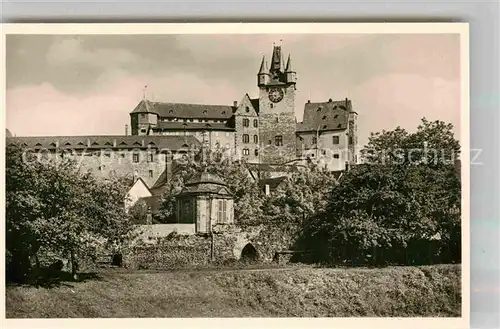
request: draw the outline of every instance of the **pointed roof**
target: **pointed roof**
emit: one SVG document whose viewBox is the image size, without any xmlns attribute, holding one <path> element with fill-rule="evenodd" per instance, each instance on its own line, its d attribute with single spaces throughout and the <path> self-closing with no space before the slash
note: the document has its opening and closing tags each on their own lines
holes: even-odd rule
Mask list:
<svg viewBox="0 0 500 329">
<path fill-rule="evenodd" d="M 218 176 L 210 173 L 206 171 L 202 171 L 202 172 L 197 173 L 191 177 L 191 178 L 185 185 L 187 186 L 203 184 L 214 184 L 223 186 L 227 186 Z"/>
<path fill-rule="evenodd" d="M 271 65 L 270 72 L 281 71 L 282 67 L 282 61 L 281 50 L 281 46 L 275 46 L 274 45 L 273 50 Z"/>
<path fill-rule="evenodd" d="M 288 56 L 285 72 L 293 72 L 291 61 L 290 53 Z"/>
<path fill-rule="evenodd" d="M 266 66 L 265 63 L 265 55 L 264 57 L 263 55 L 262 60 L 258 74 L 267 74 L 265 66 Z"/>
</svg>

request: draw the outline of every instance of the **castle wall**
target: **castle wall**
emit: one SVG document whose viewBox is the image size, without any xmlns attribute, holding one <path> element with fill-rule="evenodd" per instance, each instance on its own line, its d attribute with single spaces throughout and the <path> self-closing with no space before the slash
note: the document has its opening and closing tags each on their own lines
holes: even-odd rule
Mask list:
<svg viewBox="0 0 500 329">
<path fill-rule="evenodd" d="M 53 153 L 40 154 L 40 158 L 52 161 L 57 161 L 66 158 L 73 159 L 82 172 L 90 172 L 98 177 L 106 178 L 111 175 L 135 177 L 141 177 L 150 189 L 166 169 L 166 159 L 167 155 L 163 153 L 158 153 L 153 149 L 140 149 L 130 150 L 126 149 L 124 150 L 89 150 L 82 152 L 74 152 L 72 155 L 68 154 L 61 155 L 59 152 Z"/>
<path fill-rule="evenodd" d="M 289 85 L 284 88 L 284 95 L 282 100 L 278 103 L 273 103 L 269 98 L 269 92 L 267 87 L 261 88 L 259 100 L 259 117 L 260 148 L 261 146 L 260 159 L 261 163 L 283 163 L 294 159 L 296 154 L 296 130 L 295 107 L 295 85 Z M 275 146 L 276 136 L 282 136 L 282 146 Z"/>
<path fill-rule="evenodd" d="M 259 118 L 252 105 L 248 97 L 244 97 L 239 106 L 235 114 L 235 138 L 234 136 L 235 153 L 238 158 L 243 159 L 250 163 L 259 163 L 259 143 L 260 139 L 259 132 Z M 249 120 L 248 128 L 244 126 L 244 121 L 245 119 Z M 248 142 L 244 143 L 244 135 L 248 135 Z M 257 120 L 257 128 L 254 124 L 254 120 Z M 257 136 L 257 143 L 255 143 L 254 136 Z M 248 155 L 246 155 L 244 150 L 248 150 Z"/>
<path fill-rule="evenodd" d="M 346 161 L 350 161 L 352 157 L 351 150 L 348 146 L 348 136 L 346 131 L 325 131 L 320 133 L 317 141 L 317 145 L 313 143 L 313 138 L 318 137 L 316 132 L 303 132 L 297 133 L 297 152 L 304 158 L 316 159 L 321 166 L 333 171 L 344 170 Z M 334 136 L 338 138 L 339 142 L 338 144 L 334 144 Z"/>
</svg>

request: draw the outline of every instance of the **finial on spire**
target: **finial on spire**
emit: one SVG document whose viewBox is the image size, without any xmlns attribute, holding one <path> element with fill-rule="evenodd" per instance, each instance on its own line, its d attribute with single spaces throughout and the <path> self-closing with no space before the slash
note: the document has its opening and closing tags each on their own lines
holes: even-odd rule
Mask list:
<svg viewBox="0 0 500 329">
<path fill-rule="evenodd" d="M 147 85 L 145 85 L 143 89 L 143 98 L 145 101 L 146 97 Z"/>
</svg>

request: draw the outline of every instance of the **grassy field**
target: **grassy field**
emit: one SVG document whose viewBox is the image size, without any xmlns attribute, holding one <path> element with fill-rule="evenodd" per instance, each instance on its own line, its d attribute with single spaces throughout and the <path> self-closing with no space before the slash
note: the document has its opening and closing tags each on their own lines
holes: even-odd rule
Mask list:
<svg viewBox="0 0 500 329">
<path fill-rule="evenodd" d="M 461 300 L 460 265 L 438 265 L 422 267 L 391 267 L 379 269 L 334 269 L 300 266 L 285 268 L 253 270 L 234 270 L 182 271 L 166 272 L 111 270 L 102 271 L 96 278 L 77 283 L 67 282 L 52 288 L 37 288 L 25 286 L 8 286 L 6 292 L 6 314 L 8 318 L 73 317 L 292 317 L 297 316 L 312 317 L 385 316 L 460 316 Z"/>
</svg>

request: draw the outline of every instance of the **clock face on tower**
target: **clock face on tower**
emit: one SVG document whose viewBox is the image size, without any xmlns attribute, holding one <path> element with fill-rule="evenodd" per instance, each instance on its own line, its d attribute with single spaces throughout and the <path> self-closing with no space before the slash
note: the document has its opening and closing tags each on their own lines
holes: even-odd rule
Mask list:
<svg viewBox="0 0 500 329">
<path fill-rule="evenodd" d="M 273 103 L 277 103 L 281 101 L 283 98 L 284 94 L 282 89 L 280 88 L 271 88 L 269 92 L 269 98 Z"/>
</svg>

